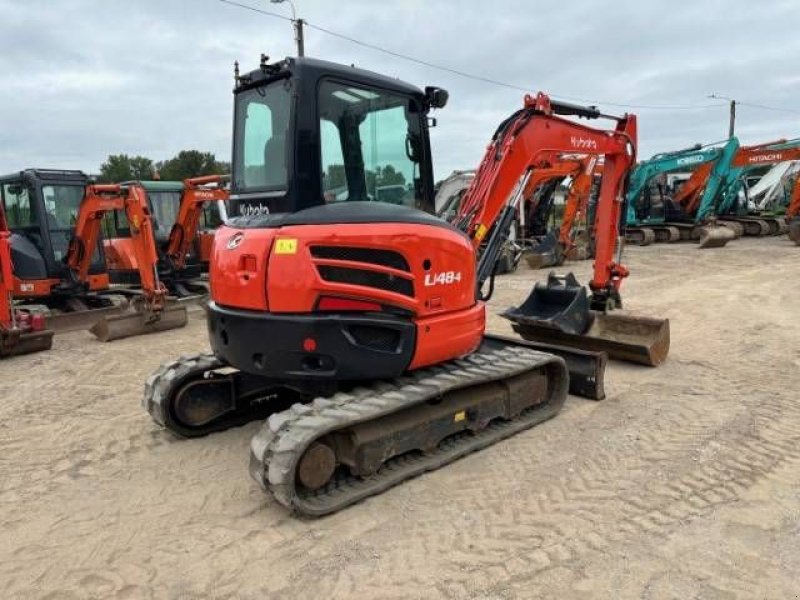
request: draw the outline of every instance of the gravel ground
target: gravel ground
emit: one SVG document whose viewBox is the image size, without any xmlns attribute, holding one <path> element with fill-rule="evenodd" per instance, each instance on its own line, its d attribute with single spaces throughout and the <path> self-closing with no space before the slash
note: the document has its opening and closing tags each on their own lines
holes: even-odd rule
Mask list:
<svg viewBox="0 0 800 600">
<path fill-rule="evenodd" d="M 196 313 L 185 329 L 103 345 L 84 332 L 59 336 L 52 351 L 0 362 L 0 592 L 4 598 L 313 598 L 599 598 L 797 598 L 800 587 L 800 445 L 798 274 L 799 249 L 783 238 L 737 240 L 723 249 L 699 251 L 692 244 L 629 249 L 625 255 L 632 274 L 623 291 L 629 311 L 671 319 L 672 349 L 667 363 L 656 369 L 611 362 L 606 373 L 607 400 L 598 403 L 571 397 L 559 417 L 488 449 L 322 520 L 292 518 L 247 476 L 248 443 L 258 423 L 197 440 L 178 440 L 154 425 L 139 406 L 143 381 L 163 360 L 208 348 L 203 321 Z M 546 275 L 525 268 L 499 280 L 492 313 L 523 299 L 533 281 Z M 490 330 L 510 332 L 502 318 L 491 316 Z M 569 265 L 586 282 L 590 263 Z"/>
</svg>

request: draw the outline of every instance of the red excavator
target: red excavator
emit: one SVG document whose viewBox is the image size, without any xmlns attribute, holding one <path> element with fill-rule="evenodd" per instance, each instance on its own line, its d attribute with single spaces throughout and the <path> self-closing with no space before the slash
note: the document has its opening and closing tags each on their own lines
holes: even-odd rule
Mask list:
<svg viewBox="0 0 800 600">
<path fill-rule="evenodd" d="M 789 237 L 798 245 L 800 245 L 800 177 L 798 177 L 795 182 L 792 195 L 786 213 L 786 218 L 788 222 L 789 232 Z"/>
<path fill-rule="evenodd" d="M 538 230 L 546 230 L 550 214 L 554 211 L 554 187 L 567 177 L 571 179 L 558 231 L 549 231 L 539 238 L 538 242 L 529 246 L 523 256 L 530 267 L 535 269 L 563 264 L 565 258 L 577 258 L 581 250 L 585 255 L 590 252 L 591 238 L 593 227 L 588 220 L 582 248 L 578 248 L 577 231 L 576 227 L 579 221 L 587 217 L 589 198 L 595 178 L 602 173 L 596 156 L 576 155 L 559 156 L 554 163 L 540 166 L 529 181 L 528 188 L 532 192 L 525 195 L 528 200 L 526 225 L 534 236 Z"/>
<path fill-rule="evenodd" d="M 212 258 L 208 327 L 213 353 L 184 357 L 164 365 L 147 380 L 143 404 L 155 421 L 181 436 L 197 436 L 268 416 L 251 445 L 251 475 L 283 505 L 306 515 L 327 514 L 555 416 L 565 399 L 569 377 L 563 360 L 522 340 L 484 334 L 486 301 L 491 294 L 497 261 L 527 182 L 542 159 L 555 152 L 591 152 L 605 157 L 605 171 L 598 201 L 598 244 L 591 300 L 596 309 L 616 304 L 626 269 L 617 260 L 619 217 L 627 174 L 635 158 L 636 117 L 606 117 L 598 109 L 553 102 L 544 94 L 529 98 L 496 132 L 460 210 L 457 227 L 435 217 L 429 133 L 431 109 L 444 107 L 448 93 L 437 87 L 419 88 L 375 73 L 308 58 L 287 59 L 273 64 L 264 56 L 259 68 L 242 76 L 236 72 L 232 195 L 241 215 L 217 230 Z M 532 317 L 554 327 L 557 296 L 573 324 L 592 320 L 586 289 L 551 285 L 545 290 L 547 310 Z M 614 130 L 595 129 L 557 115 L 615 119 Z"/>
<path fill-rule="evenodd" d="M 228 176 L 211 175 L 191 178 L 181 182 L 155 181 L 151 182 L 137 181 L 122 183 L 127 188 L 138 187 L 137 194 L 145 197 L 153 221 L 156 247 L 159 256 L 158 267 L 159 278 L 171 295 L 181 298 L 207 294 L 207 285 L 201 278 L 202 262 L 200 253 L 208 243 L 209 235 L 199 235 L 201 222 L 204 217 L 204 208 L 209 204 L 227 200 L 228 192 L 223 186 Z M 112 282 L 139 285 L 140 281 L 138 264 L 129 225 L 122 213 L 109 214 L 107 225 L 114 232 L 104 240 L 106 259 Z"/>
<path fill-rule="evenodd" d="M 12 257 L 10 239 L 10 233 L 2 203 L 0 203 L 0 358 L 15 355 L 31 353 L 51 349 L 53 332 L 46 328 L 44 316 L 24 309 L 15 307 L 14 302 L 14 283 Z"/>
<path fill-rule="evenodd" d="M 151 217 L 144 192 L 140 186 L 125 186 L 117 184 L 87 185 L 79 209 L 72 239 L 70 240 L 65 259 L 65 263 L 77 282 L 87 281 L 92 260 L 92 249 L 97 247 L 100 237 L 103 217 L 113 211 L 120 211 L 125 214 L 131 233 L 131 247 L 138 269 L 142 294 L 133 297 L 133 311 L 101 318 L 89 329 L 102 341 L 106 341 L 185 326 L 187 320 L 186 309 L 182 306 L 175 306 L 168 303 L 166 286 L 160 281 L 157 268 L 158 256 Z"/>
</svg>

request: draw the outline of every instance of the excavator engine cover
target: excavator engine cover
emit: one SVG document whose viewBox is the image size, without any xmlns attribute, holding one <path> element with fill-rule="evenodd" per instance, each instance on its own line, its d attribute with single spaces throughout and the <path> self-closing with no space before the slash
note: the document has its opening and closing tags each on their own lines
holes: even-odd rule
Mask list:
<svg viewBox="0 0 800 600">
<path fill-rule="evenodd" d="M 574 335 L 581 335 L 590 327 L 592 317 L 586 288 L 580 285 L 574 275 L 570 273 L 563 277 L 559 277 L 551 272 L 546 284 L 536 283 L 533 290 L 523 304 L 516 308 L 509 309 L 502 315 L 513 321 L 518 318 L 522 318 L 527 322 L 534 322 L 541 326 L 550 328 Z"/>
</svg>

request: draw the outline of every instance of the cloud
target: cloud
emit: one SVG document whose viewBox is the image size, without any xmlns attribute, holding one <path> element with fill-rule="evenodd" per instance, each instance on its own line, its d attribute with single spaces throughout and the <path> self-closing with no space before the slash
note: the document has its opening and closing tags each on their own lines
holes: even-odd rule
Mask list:
<svg viewBox="0 0 800 600">
<path fill-rule="evenodd" d="M 249 70 L 263 51 L 276 58 L 293 54 L 291 24 L 212 0 L 174 1 L 0 0 L 0 37 L 5 48 L 0 58 L 0 173 L 33 166 L 75 168 L 95 173 L 107 154 L 123 152 L 164 159 L 187 147 L 207 150 L 226 160 L 230 153 L 232 65 L 235 59 Z M 794 75 L 800 46 L 794 2 L 753 3 L 742 0 L 708 0 L 692 3 L 619 1 L 615 2 L 548 3 L 528 0 L 442 2 L 417 0 L 351 1 L 335 4 L 321 0 L 295 0 L 299 16 L 323 27 L 424 60 L 528 89 L 588 100 L 650 106 L 698 106 L 720 104 L 705 97 L 712 92 L 754 103 L 800 110 L 800 78 Z M 437 115 L 439 125 L 431 135 L 436 173 L 441 178 L 455 168 L 475 168 L 497 123 L 521 105 L 523 92 L 468 79 L 384 54 L 308 28 L 306 54 L 375 70 L 419 85 L 438 84 L 450 90 L 450 104 Z M 639 115 L 640 156 L 725 137 L 729 107 L 722 103 L 715 107 L 672 110 L 602 106 L 608 112 L 634 111 Z M 800 114 L 740 106 L 737 131 L 746 143 L 800 135 Z M 259 0 L 240 1 L 288 16 L 290 7 Z"/>
</svg>

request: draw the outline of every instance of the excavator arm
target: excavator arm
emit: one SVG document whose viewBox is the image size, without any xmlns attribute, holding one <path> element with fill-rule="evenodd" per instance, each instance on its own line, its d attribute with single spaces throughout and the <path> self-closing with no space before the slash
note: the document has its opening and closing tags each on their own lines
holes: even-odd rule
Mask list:
<svg viewBox="0 0 800 600">
<path fill-rule="evenodd" d="M 580 171 L 575 175 L 565 202 L 565 206 L 559 233 L 559 242 L 566 253 L 575 245 L 571 235 L 575 223 L 579 216 L 586 213 L 590 194 L 598 162 L 597 157 L 592 157 L 582 162 Z M 589 230 L 593 229 L 593 225 L 589 224 Z"/>
<path fill-rule="evenodd" d="M 500 125 L 488 146 L 475 178 L 468 189 L 454 223 L 470 236 L 476 249 L 480 248 L 490 230 L 503 221 L 503 217 L 509 208 L 515 210 L 522 191 L 538 168 L 545 168 L 563 153 L 577 153 L 604 157 L 604 174 L 599 195 L 596 219 L 597 227 L 596 255 L 593 278 L 590 284 L 596 304 L 603 304 L 612 296 L 617 296 L 621 282 L 628 272 L 615 255 L 619 246 L 619 227 L 627 176 L 635 160 L 636 134 L 636 116 L 609 117 L 590 107 L 580 107 L 551 101 L 547 95 L 540 93 L 535 97 L 526 96 L 523 109 L 515 113 Z M 561 118 L 558 114 L 592 118 L 612 118 L 618 122 L 613 130 L 597 129 Z"/>
<path fill-rule="evenodd" d="M 198 230 L 200 219 L 204 205 L 208 202 L 229 200 L 229 191 L 223 187 L 229 179 L 228 175 L 209 175 L 184 180 L 184 189 L 181 199 L 178 215 L 170 233 L 166 250 L 166 254 L 176 269 L 180 270 L 185 266 L 186 258 Z"/>
<path fill-rule="evenodd" d="M 150 313 L 157 314 L 163 310 L 166 298 L 166 289 L 159 279 L 157 271 L 158 256 L 152 221 L 144 191 L 138 186 L 121 186 L 116 184 L 96 185 L 87 186 L 84 199 L 80 206 L 73 237 L 70 242 L 65 262 L 78 282 L 86 282 L 92 258 L 93 249 L 97 247 L 103 216 L 110 211 L 123 210 L 130 224 L 131 237 L 147 308 Z"/>
</svg>

